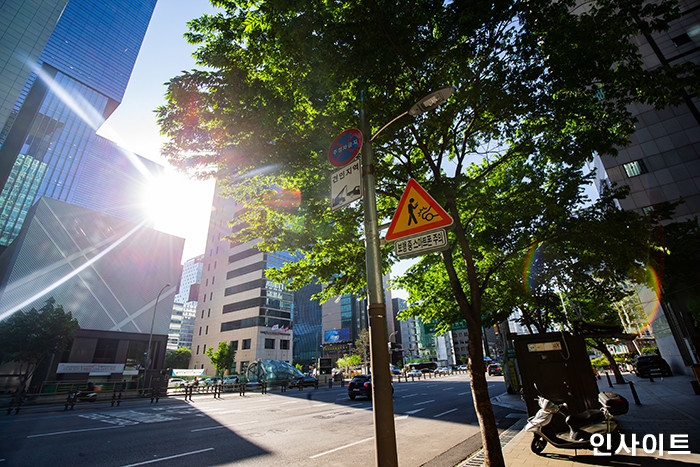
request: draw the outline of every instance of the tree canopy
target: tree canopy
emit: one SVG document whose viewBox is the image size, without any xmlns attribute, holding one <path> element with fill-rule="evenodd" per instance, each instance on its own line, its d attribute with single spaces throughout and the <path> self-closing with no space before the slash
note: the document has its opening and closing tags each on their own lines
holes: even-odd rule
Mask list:
<svg viewBox="0 0 700 467">
<path fill-rule="evenodd" d="M 55 305 L 55 299 L 49 298 L 43 307 L 38 310 L 34 308 L 28 311 L 17 311 L 4 320 L 0 322 L 0 358 L 2 362 L 18 362 L 21 366 L 21 389 L 25 389 L 27 383 L 40 363 L 53 354 L 65 350 L 72 342 L 75 332 L 79 327 L 77 319 L 73 318 L 70 311 L 65 311 L 61 305 Z"/>
<path fill-rule="evenodd" d="M 210 359 L 211 362 L 218 374 L 222 374 L 227 371 L 231 370 L 234 364 L 236 352 L 231 345 L 224 342 L 220 342 L 217 350 L 215 351 L 211 347 L 206 350 L 206 354 Z"/>
<path fill-rule="evenodd" d="M 184 347 L 180 347 L 175 350 L 167 353 L 166 354 L 164 364 L 165 367 L 171 369 L 183 369 L 188 367 L 191 356 L 191 349 Z"/>
<path fill-rule="evenodd" d="M 448 251 L 423 257 L 401 281 L 417 305 L 410 311 L 447 326 L 453 321 L 467 320 L 472 386 L 488 464 L 502 464 L 499 441 L 486 387 L 480 342 L 482 317 L 498 311 L 495 289 L 505 290 L 515 280 L 527 252 L 545 242 L 564 252 L 568 239 L 580 238 L 595 227 L 595 210 L 583 210 L 588 200 L 582 188 L 593 179 L 585 166 L 597 154 L 616 154 L 616 148 L 627 144 L 635 122 L 627 107 L 635 101 L 658 107 L 680 102 L 683 90 L 699 84 L 697 66 L 691 64 L 644 70 L 633 37 L 662 28 L 678 14 L 676 3 L 610 0 L 588 2 L 539 0 L 486 2 L 400 1 L 301 2 L 213 0 L 222 12 L 192 20 L 187 39 L 198 46 L 196 58 L 206 69 L 187 72 L 170 80 L 166 104 L 158 110 L 162 131 L 170 138 L 163 152 L 172 162 L 203 176 L 217 176 L 220 192 L 241 204 L 230 238 L 237 242 L 260 240 L 259 249 L 304 253 L 270 277 L 295 289 L 317 279 L 324 284 L 324 298 L 362 290 L 365 278 L 361 206 L 330 211 L 330 174 L 327 151 L 332 138 L 358 123 L 360 110 L 369 118 L 377 162 L 370 169 L 376 174 L 379 218 L 390 220 L 409 177 L 416 180 L 455 218 Z M 457 92 L 440 108 L 411 119 L 404 117 L 379 134 L 375 133 L 429 92 L 450 85 Z M 385 270 L 397 259 L 389 245 L 382 250 Z"/>
</svg>

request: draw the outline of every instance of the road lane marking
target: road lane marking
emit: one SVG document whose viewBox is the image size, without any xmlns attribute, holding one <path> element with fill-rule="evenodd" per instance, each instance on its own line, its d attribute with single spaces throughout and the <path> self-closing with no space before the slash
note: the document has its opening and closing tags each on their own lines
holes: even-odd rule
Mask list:
<svg viewBox="0 0 700 467">
<path fill-rule="evenodd" d="M 433 418 L 437 418 L 450 413 L 459 410 L 456 408 L 449 410 L 433 416 Z"/>
<path fill-rule="evenodd" d="M 362 405 L 364 405 L 364 404 L 360 402 L 360 403 L 349 404 L 347 407 L 354 407 Z"/>
<path fill-rule="evenodd" d="M 27 438 L 32 438 L 50 436 L 64 434 L 93 431 L 103 430 L 107 429 L 122 428 L 123 426 L 119 425 L 117 426 L 113 426 L 103 427 L 84 429 L 71 430 L 56 432 L 42 433 L 40 434 L 28 435 Z"/>
<path fill-rule="evenodd" d="M 238 413 L 243 411 L 239 409 L 232 409 L 234 410 L 220 411 L 215 411 L 207 414 L 210 415 L 220 415 L 234 413 Z"/>
<path fill-rule="evenodd" d="M 413 415 L 423 410 L 425 410 L 425 408 L 420 408 L 415 410 L 404 412 L 403 414 L 408 416 L 409 415 Z"/>
<path fill-rule="evenodd" d="M 460 396 L 470 394 L 470 393 L 468 390 L 467 392 L 463 392 L 458 394 L 458 396 Z"/>
<path fill-rule="evenodd" d="M 207 431 L 208 430 L 218 429 L 232 427 L 245 425 L 259 422 L 256 420 L 253 421 L 243 422 L 239 423 L 220 425 L 215 426 L 196 429 L 191 430 L 191 432 Z"/>
<path fill-rule="evenodd" d="M 443 391 L 447 391 L 452 390 L 455 388 L 453 387 L 449 387 L 444 389 L 443 390 Z"/>
<path fill-rule="evenodd" d="M 401 396 L 403 398 L 408 398 L 413 397 L 418 395 L 418 393 L 414 393 L 412 394 Z"/>
<path fill-rule="evenodd" d="M 200 450 L 188 452 L 180 454 L 154 459 L 137 463 L 129 464 L 121 467 L 131 467 L 148 464 L 172 459 L 200 453 L 210 451 L 215 449 L 213 448 L 206 448 Z"/>
<path fill-rule="evenodd" d="M 419 405 L 429 404 L 430 403 L 435 402 L 435 400 L 427 400 L 429 401 L 425 401 L 414 404 L 414 406 Z"/>
<path fill-rule="evenodd" d="M 362 440 L 352 443 L 327 451 L 309 457 L 310 459 L 314 459 L 328 454 L 360 444 L 368 441 L 374 439 L 374 435 L 373 437 L 366 438 Z"/>
</svg>

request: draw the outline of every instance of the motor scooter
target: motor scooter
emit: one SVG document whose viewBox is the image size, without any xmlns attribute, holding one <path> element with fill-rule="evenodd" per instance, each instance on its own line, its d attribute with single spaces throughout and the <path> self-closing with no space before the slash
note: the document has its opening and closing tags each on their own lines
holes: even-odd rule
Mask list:
<svg viewBox="0 0 700 467">
<path fill-rule="evenodd" d="M 613 441 L 607 446 L 615 449 L 619 443 L 614 441 L 620 438 L 619 426 L 614 417 L 627 413 L 629 405 L 626 399 L 619 394 L 604 391 L 599 394 L 598 399 L 601 406 L 599 409 L 590 409 L 578 414 L 571 414 L 565 402 L 556 403 L 542 396 L 538 396 L 538 404 L 540 408 L 536 414 L 528 419 L 525 429 L 534 434 L 530 449 L 537 454 L 541 454 L 548 442 L 557 448 L 572 449 L 592 449 L 591 436 L 598 434 L 605 436 L 609 434 Z M 554 417 L 564 417 L 569 432 L 559 432 L 554 428 L 556 424 L 551 423 Z"/>
</svg>

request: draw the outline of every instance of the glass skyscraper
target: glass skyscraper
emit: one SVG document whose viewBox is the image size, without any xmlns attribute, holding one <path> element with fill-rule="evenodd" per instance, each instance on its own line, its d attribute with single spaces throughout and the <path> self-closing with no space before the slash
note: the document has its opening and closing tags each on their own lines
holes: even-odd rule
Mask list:
<svg viewBox="0 0 700 467">
<path fill-rule="evenodd" d="M 13 63 L 21 62 L 31 70 L 16 99 L 11 103 L 17 88 L 0 88 L 2 106 L 0 126 L 0 245 L 6 246 L 17 236 L 29 209 L 42 195 L 136 221 L 141 211 L 133 209 L 136 204 L 123 196 L 128 192 L 121 183 L 104 184 L 93 177 L 95 167 L 117 167 L 115 179 L 143 178 L 148 163 L 125 154 L 112 143 L 96 136 L 96 131 L 121 101 L 157 0 L 69 0 L 58 17 L 47 14 L 37 19 L 36 2 L 10 2 L 2 5 L 3 13 L 12 12 L 14 19 L 6 25 L 13 33 L 16 53 L 0 55 L 0 71 L 16 69 Z M 19 46 L 30 39 L 28 29 L 46 30 L 55 24 L 37 60 Z M 61 2 L 39 2 L 51 4 L 52 11 L 60 11 Z M 24 49 L 39 50 L 35 40 Z M 124 170 L 119 170 L 120 160 L 129 162 Z M 13 75 L 16 80 L 23 75 L 18 72 Z"/>
</svg>

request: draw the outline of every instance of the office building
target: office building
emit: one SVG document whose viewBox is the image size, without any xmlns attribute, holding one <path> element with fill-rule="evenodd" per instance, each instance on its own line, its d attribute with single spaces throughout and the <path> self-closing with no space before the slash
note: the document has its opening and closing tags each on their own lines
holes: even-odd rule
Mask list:
<svg viewBox="0 0 700 467">
<path fill-rule="evenodd" d="M 620 201 L 621 208 L 647 214 L 657 203 L 683 201 L 676 210 L 674 220 L 684 220 L 700 216 L 700 97 L 687 92 L 680 105 L 659 110 L 640 104 L 631 106 L 630 110 L 638 121 L 630 146 L 620 149 L 618 157 L 604 156 L 597 161 L 602 186 L 612 183 L 630 186 L 630 196 Z M 676 373 L 690 373 L 689 365 L 699 362 L 700 330 L 692 318 L 688 306 L 691 297 L 664 297 L 660 311 L 652 292 L 641 293 L 640 299 L 650 305 L 645 307 L 649 319 L 653 319 L 652 329 L 661 353 Z M 638 37 L 637 41 L 644 65 L 648 69 L 691 62 L 696 64 L 700 63 L 700 3 L 696 0 L 680 0 L 681 17 L 673 22 L 668 30 Z"/>
<path fill-rule="evenodd" d="M 0 246 L 8 246 L 18 234 L 30 208 L 40 197 L 45 196 L 136 220 L 134 199 L 123 199 L 127 191 L 113 179 L 113 185 L 105 185 L 92 170 L 110 166 L 119 148 L 96 136 L 96 131 L 120 103 L 157 0 L 108 0 L 97 2 L 82 0 L 55 2 L 37 0 L 20 2 L 13 0 L 1 3 L 0 21 L 8 22 L 0 40 L 3 46 L 0 61 L 3 84 L 0 91 Z M 129 154 L 124 154 L 130 165 L 125 174 L 140 173 L 139 178 L 148 177 L 148 170 Z"/>
<path fill-rule="evenodd" d="M 211 213 L 203 265 L 192 346 L 191 368 L 204 368 L 207 375 L 215 372 L 205 351 L 210 348 L 217 349 L 220 342 L 228 343 L 236 349 L 236 372 L 244 371 L 250 363 L 259 359 L 270 359 L 292 363 L 293 320 L 294 294 L 266 277 L 265 271 L 269 268 L 278 267 L 293 259 L 285 253 L 268 253 L 257 250 L 255 241 L 241 244 L 232 242 L 225 237 L 233 232 L 228 222 L 236 220 L 238 207 L 234 201 L 221 196 L 221 186 L 217 185 Z M 235 225 L 232 229 L 241 229 L 241 225 Z"/>
<path fill-rule="evenodd" d="M 293 322 L 294 326 L 293 345 L 293 361 L 306 367 L 316 364 L 322 354 L 321 349 L 321 345 L 323 341 L 322 330 L 322 308 L 318 299 L 312 299 L 313 295 L 319 293 L 322 289 L 320 284 L 315 283 L 303 287 L 294 292 L 294 309 Z"/>
<path fill-rule="evenodd" d="M 175 296 L 168 341 L 168 350 L 174 350 L 180 347 L 191 349 L 194 327 L 194 322 L 197 306 L 197 302 L 203 267 L 203 254 L 186 261 L 182 267 L 182 272 L 179 284 L 179 291 Z"/>
</svg>

